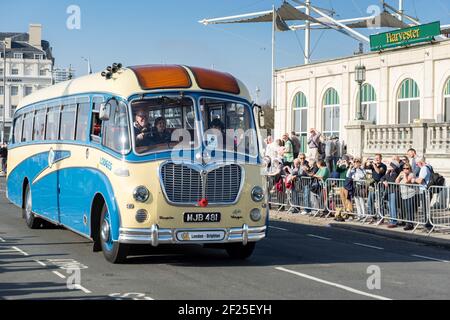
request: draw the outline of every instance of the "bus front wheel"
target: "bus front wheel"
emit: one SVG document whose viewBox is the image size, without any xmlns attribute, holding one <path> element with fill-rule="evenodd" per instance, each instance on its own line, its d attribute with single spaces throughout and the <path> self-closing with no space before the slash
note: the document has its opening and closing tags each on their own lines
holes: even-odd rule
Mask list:
<svg viewBox="0 0 450 320">
<path fill-rule="evenodd" d="M 251 256 L 255 248 L 256 244 L 255 242 L 250 242 L 246 244 L 248 245 L 244 245 L 240 243 L 236 243 L 228 244 L 226 246 L 226 250 L 231 259 L 236 259 L 245 260 Z"/>
<path fill-rule="evenodd" d="M 128 246 L 125 244 L 121 244 L 118 242 L 113 241 L 111 231 L 111 217 L 106 204 L 104 204 L 101 215 L 100 226 L 100 240 L 103 253 L 107 261 L 115 264 L 118 263 L 122 263 L 126 260 L 128 252 Z"/>
<path fill-rule="evenodd" d="M 42 222 L 43 221 L 39 218 L 35 217 L 34 213 L 32 211 L 32 197 L 31 190 L 29 185 L 27 185 L 25 190 L 24 201 L 24 205 L 22 211 L 23 218 L 25 219 L 27 226 L 31 229 L 37 229 L 41 226 Z"/>
</svg>

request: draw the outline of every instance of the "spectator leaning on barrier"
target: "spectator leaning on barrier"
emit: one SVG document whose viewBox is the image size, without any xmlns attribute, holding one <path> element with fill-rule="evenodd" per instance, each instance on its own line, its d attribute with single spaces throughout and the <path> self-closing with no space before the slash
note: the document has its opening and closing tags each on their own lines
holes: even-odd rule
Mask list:
<svg viewBox="0 0 450 320">
<path fill-rule="evenodd" d="M 378 184 L 385 175 L 387 170 L 387 166 L 382 162 L 382 154 L 376 154 L 374 160 L 369 163 L 366 167 L 366 169 L 370 170 L 372 178 L 369 184 L 368 203 L 368 213 L 376 219 L 375 206 L 375 189 Z"/>
<path fill-rule="evenodd" d="M 354 195 L 357 212 L 358 219 L 362 220 L 365 216 L 365 205 L 364 201 L 365 193 L 366 185 L 365 187 L 366 172 L 362 167 L 362 163 L 361 159 L 357 158 L 354 161 L 353 165 L 348 171 L 347 178 L 351 180 L 346 183 L 353 183 L 354 189 L 353 191 Z"/>
<path fill-rule="evenodd" d="M 416 159 L 416 165 L 420 168 L 419 175 L 415 177 L 417 178 L 412 179 L 412 183 L 421 185 L 424 188 L 420 190 L 422 196 L 420 196 L 420 198 L 423 202 L 424 196 L 423 198 L 423 193 L 427 192 L 427 190 L 430 185 L 431 180 L 432 178 L 433 170 L 431 166 L 426 163 L 426 159 L 424 157 L 420 157 Z M 432 228 L 431 224 L 427 221 L 425 227 L 428 229 Z M 422 203 L 422 207 L 426 206 L 428 204 Z"/>
<path fill-rule="evenodd" d="M 310 188 L 310 196 L 312 208 L 316 209 L 320 209 L 320 200 L 323 196 L 323 184 L 329 177 L 330 173 L 324 161 L 320 159 L 317 163 L 317 170 L 315 173 L 311 171 L 309 175 L 313 179 Z M 322 199 L 322 203 L 325 199 Z"/>
<path fill-rule="evenodd" d="M 400 174 L 404 165 L 400 161 L 400 156 L 394 156 L 387 170 L 385 176 L 381 180 L 384 186 L 384 190 L 387 195 L 388 206 L 389 210 L 389 214 L 391 218 L 388 228 L 395 228 L 399 225 L 397 223 L 398 215 L 398 206 L 399 196 L 397 188 L 393 185 Z"/>
<path fill-rule="evenodd" d="M 419 184 L 427 188 L 431 180 L 432 174 L 432 170 L 430 165 L 427 165 L 426 160 L 424 157 L 420 157 L 416 158 L 416 164 L 419 169 L 418 168 L 419 173 L 412 181 L 412 183 L 417 184 Z"/>
<path fill-rule="evenodd" d="M 412 170 L 412 166 L 408 163 L 403 166 L 403 170 L 397 178 L 396 181 L 397 184 L 401 184 L 400 188 L 401 200 L 401 210 L 404 210 L 406 214 L 406 220 L 408 221 L 404 229 L 406 231 L 414 229 L 412 222 L 414 221 L 416 212 L 418 208 L 417 194 L 416 193 L 417 189 L 412 186 L 411 185 L 415 176 Z"/>
<path fill-rule="evenodd" d="M 304 153 L 300 153 L 298 157 L 300 168 L 299 175 L 303 176 L 307 176 L 307 172 L 308 173 L 310 169 L 309 167 L 309 163 L 306 159 L 306 155 Z"/>
<path fill-rule="evenodd" d="M 301 148 L 301 142 L 299 138 L 294 131 L 292 133 L 291 131 L 290 139 L 293 145 L 293 149 L 294 159 L 298 158 Z"/>
</svg>

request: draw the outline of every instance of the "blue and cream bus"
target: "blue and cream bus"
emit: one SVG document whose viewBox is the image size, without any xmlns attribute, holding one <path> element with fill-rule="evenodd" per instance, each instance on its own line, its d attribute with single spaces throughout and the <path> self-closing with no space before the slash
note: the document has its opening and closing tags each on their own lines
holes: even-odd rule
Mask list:
<svg viewBox="0 0 450 320">
<path fill-rule="evenodd" d="M 30 228 L 39 228 L 47 222 L 62 226 L 92 240 L 95 251 L 102 251 L 109 262 L 118 263 L 126 259 L 130 246 L 137 244 L 157 246 L 164 244 L 199 244 L 224 248 L 232 258 L 246 258 L 252 255 L 256 242 L 266 237 L 268 214 L 264 184 L 260 169 L 259 125 L 262 113 L 251 101 L 248 90 L 241 82 L 229 74 L 200 68 L 174 65 L 150 65 L 125 68 L 115 64 L 104 72 L 79 78 L 49 87 L 24 98 L 15 112 L 9 147 L 7 186 L 7 198 L 22 209 L 24 219 Z"/>
</svg>

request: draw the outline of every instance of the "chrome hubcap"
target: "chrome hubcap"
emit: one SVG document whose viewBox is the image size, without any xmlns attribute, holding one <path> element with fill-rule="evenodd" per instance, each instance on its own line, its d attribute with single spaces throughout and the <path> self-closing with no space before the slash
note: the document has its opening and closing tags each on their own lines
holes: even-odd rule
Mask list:
<svg viewBox="0 0 450 320">
<path fill-rule="evenodd" d="M 101 235 L 103 242 L 108 243 L 110 238 L 110 227 L 108 221 L 104 220 L 102 224 L 101 233 Z"/>
<path fill-rule="evenodd" d="M 30 191 L 27 193 L 25 207 L 26 218 L 28 221 L 31 217 L 32 213 L 31 207 L 32 209 L 31 198 L 31 193 Z"/>
</svg>

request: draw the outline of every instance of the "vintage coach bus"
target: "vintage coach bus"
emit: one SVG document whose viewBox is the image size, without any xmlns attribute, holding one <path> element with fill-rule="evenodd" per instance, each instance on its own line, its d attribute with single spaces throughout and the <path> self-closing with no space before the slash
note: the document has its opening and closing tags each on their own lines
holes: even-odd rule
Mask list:
<svg viewBox="0 0 450 320">
<path fill-rule="evenodd" d="M 225 249 L 232 258 L 246 258 L 251 255 L 257 242 L 266 236 L 268 213 L 264 183 L 260 171 L 259 125 L 262 113 L 259 107 L 251 103 L 249 92 L 241 82 L 229 74 L 200 68 L 174 65 L 152 65 L 123 68 L 115 63 L 104 72 L 61 83 L 39 91 L 25 98 L 15 112 L 9 148 L 7 186 L 8 199 L 22 209 L 24 219 L 30 228 L 38 228 L 48 222 L 63 226 L 92 240 L 95 251 L 103 251 L 105 258 L 112 263 L 124 262 L 131 246 L 137 244 L 159 245 L 164 244 L 200 244 Z"/>
</svg>

